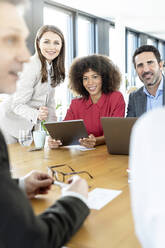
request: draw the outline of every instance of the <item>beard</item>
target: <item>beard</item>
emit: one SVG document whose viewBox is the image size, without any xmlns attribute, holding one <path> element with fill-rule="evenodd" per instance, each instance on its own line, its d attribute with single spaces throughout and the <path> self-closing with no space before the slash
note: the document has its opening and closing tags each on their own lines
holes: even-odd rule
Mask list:
<svg viewBox="0 0 165 248">
<path fill-rule="evenodd" d="M 141 77 L 142 81 L 145 85 L 150 87 L 156 85 L 159 81 L 160 83 L 160 78 L 161 72 L 160 71 L 155 74 L 152 82 L 147 83 L 147 82 L 148 81 L 143 78 L 147 75 L 150 75 L 151 73 L 152 72 L 147 72 L 143 73 L 142 78 Z"/>
<path fill-rule="evenodd" d="M 158 82 L 160 81 L 158 81 L 159 79 L 160 78 L 156 78 L 153 82 L 147 84 L 147 86 L 153 86 Z"/>
</svg>

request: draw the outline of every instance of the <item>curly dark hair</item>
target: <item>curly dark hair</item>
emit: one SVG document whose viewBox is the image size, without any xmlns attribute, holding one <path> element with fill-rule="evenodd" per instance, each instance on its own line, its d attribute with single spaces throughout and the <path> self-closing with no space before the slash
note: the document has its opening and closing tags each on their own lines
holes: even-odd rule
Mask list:
<svg viewBox="0 0 165 248">
<path fill-rule="evenodd" d="M 161 57 L 158 49 L 155 47 L 151 45 L 144 45 L 136 49 L 133 55 L 133 63 L 135 68 L 136 68 L 135 57 L 139 54 L 143 53 L 144 52 L 152 52 L 155 56 L 157 60 L 158 63 L 160 63 L 161 59 Z"/>
<path fill-rule="evenodd" d="M 107 56 L 94 54 L 89 56 L 74 59 L 74 60 L 70 68 L 69 75 L 69 87 L 72 91 L 85 98 L 89 98 L 89 94 L 83 85 L 83 77 L 84 73 L 89 71 L 89 69 L 90 69 L 96 72 L 101 76 L 102 80 L 102 92 L 106 94 L 117 90 L 119 89 L 121 81 L 121 75 L 119 70 L 117 66 L 113 64 L 113 63 Z"/>
</svg>

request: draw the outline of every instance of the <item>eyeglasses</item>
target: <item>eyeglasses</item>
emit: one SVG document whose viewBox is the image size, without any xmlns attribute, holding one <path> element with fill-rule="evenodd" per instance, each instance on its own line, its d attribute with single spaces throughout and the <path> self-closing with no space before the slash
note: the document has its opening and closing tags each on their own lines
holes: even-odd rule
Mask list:
<svg viewBox="0 0 165 248">
<path fill-rule="evenodd" d="M 55 180 L 59 181 L 60 182 L 65 182 L 65 178 L 68 176 L 75 175 L 83 174 L 87 174 L 92 180 L 93 178 L 93 177 L 89 172 L 85 171 L 78 171 L 78 172 L 73 169 L 73 168 L 66 164 L 60 164 L 58 165 L 50 166 L 48 167 L 48 171 L 49 175 L 51 172 L 51 176 L 55 178 Z M 67 173 L 60 171 L 56 170 L 56 168 L 64 167 L 64 166 L 69 168 L 72 171 L 68 173 Z"/>
</svg>

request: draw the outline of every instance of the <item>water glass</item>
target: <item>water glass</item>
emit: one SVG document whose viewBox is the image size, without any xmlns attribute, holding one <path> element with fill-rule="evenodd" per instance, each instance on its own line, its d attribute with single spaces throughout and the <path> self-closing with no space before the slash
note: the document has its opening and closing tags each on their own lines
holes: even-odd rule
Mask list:
<svg viewBox="0 0 165 248">
<path fill-rule="evenodd" d="M 23 146 L 30 146 L 33 140 L 33 138 L 31 130 L 19 130 L 19 140 L 18 138 L 19 143 Z"/>
<path fill-rule="evenodd" d="M 36 130 L 38 131 L 33 131 L 33 135 L 34 143 L 36 148 L 43 148 L 45 144 L 46 132 L 42 130 Z"/>
</svg>

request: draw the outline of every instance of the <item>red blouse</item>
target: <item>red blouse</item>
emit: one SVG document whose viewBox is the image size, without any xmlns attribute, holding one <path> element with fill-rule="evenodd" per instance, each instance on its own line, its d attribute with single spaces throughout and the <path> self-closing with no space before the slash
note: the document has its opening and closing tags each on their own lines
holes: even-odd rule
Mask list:
<svg viewBox="0 0 165 248">
<path fill-rule="evenodd" d="M 91 99 L 89 96 L 89 99 L 79 98 L 73 99 L 69 108 L 66 115 L 64 120 L 70 120 L 83 119 L 87 130 L 88 134 L 92 134 L 96 137 L 102 136 L 103 134 L 103 130 L 101 124 L 100 118 L 103 117 L 124 117 L 125 113 L 125 104 L 123 96 L 119 91 L 115 91 L 107 94 L 102 94 L 101 98 L 99 100 L 96 104 L 93 104 Z"/>
</svg>

